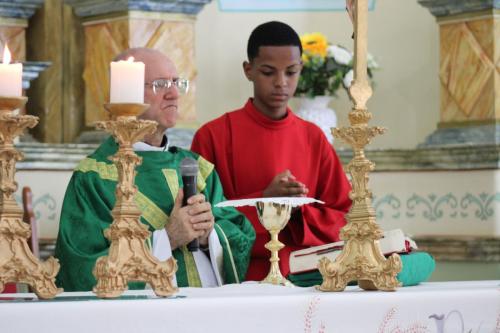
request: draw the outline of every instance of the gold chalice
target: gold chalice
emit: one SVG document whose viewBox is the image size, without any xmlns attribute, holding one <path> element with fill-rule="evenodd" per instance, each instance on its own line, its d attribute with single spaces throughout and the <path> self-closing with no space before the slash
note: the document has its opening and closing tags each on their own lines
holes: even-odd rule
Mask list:
<svg viewBox="0 0 500 333">
<path fill-rule="evenodd" d="M 267 276 L 261 283 L 268 283 L 277 285 L 292 286 L 294 285 L 284 277 L 281 272 L 279 266 L 279 258 L 278 253 L 285 245 L 279 241 L 278 236 L 279 232 L 286 226 L 290 218 L 292 208 L 298 206 L 311 203 L 319 203 L 323 204 L 324 202 L 311 198 L 303 197 L 273 197 L 269 198 L 259 198 L 236 200 L 225 201 L 217 204 L 216 207 L 230 207 L 255 206 L 257 210 L 257 214 L 260 222 L 271 235 L 271 240 L 264 246 L 271 252 L 271 256 L 270 260 L 271 264 L 270 270 Z"/>
<path fill-rule="evenodd" d="M 288 203 L 265 202 L 259 201 L 256 204 L 257 214 L 260 222 L 271 235 L 271 239 L 265 246 L 271 253 L 270 263 L 271 263 L 269 272 L 265 279 L 260 282 L 263 283 L 268 283 L 277 285 L 292 286 L 294 285 L 284 277 L 280 271 L 279 262 L 280 261 L 278 253 L 285 245 L 279 241 L 278 236 L 279 232 L 286 226 L 290 218 L 292 205 Z"/>
</svg>

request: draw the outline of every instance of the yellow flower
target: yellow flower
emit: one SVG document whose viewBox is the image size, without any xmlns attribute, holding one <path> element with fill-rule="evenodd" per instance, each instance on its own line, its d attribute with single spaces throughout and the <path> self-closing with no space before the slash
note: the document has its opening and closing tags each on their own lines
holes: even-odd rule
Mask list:
<svg viewBox="0 0 500 333">
<path fill-rule="evenodd" d="M 309 55 L 316 55 L 325 58 L 327 54 L 328 44 L 326 37 L 320 33 L 312 33 L 310 34 L 305 34 L 300 37 L 303 51 Z M 306 57 L 307 61 L 309 59 Z"/>
</svg>

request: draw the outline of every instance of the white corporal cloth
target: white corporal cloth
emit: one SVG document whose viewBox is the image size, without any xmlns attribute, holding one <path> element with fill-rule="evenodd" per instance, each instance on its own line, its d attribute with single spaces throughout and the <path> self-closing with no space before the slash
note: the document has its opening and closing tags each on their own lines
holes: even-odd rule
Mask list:
<svg viewBox="0 0 500 333">
<path fill-rule="evenodd" d="M 317 203 L 324 204 L 324 202 L 313 198 L 305 197 L 266 197 L 264 198 L 254 198 L 233 200 L 229 200 L 221 202 L 215 205 L 215 207 L 233 207 L 252 206 L 256 206 L 257 202 L 269 203 L 284 204 L 288 204 L 294 207 L 312 203 Z"/>
</svg>

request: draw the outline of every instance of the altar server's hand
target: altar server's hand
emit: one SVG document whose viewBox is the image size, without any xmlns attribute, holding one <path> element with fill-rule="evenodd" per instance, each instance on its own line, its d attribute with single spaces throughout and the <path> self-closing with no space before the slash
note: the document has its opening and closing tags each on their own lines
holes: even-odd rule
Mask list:
<svg viewBox="0 0 500 333">
<path fill-rule="evenodd" d="M 293 176 L 289 170 L 285 170 L 285 171 L 276 175 L 268 186 L 263 192 L 263 197 L 272 197 L 295 196 L 306 196 L 309 190 L 304 184 L 296 180 L 295 176 Z"/>
</svg>

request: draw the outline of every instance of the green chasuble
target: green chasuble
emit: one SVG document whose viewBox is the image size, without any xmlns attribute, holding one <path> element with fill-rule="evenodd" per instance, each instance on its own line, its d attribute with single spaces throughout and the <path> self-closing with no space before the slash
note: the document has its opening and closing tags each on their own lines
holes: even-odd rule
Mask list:
<svg viewBox="0 0 500 333">
<path fill-rule="evenodd" d="M 115 204 L 115 190 L 117 182 L 117 169 L 109 159 L 117 150 L 117 143 L 110 137 L 91 155 L 79 163 L 71 179 L 66 192 L 62 209 L 59 231 L 56 247 L 56 257 L 60 260 L 61 267 L 56 283 L 66 291 L 89 291 L 96 283 L 92 271 L 98 257 L 107 255 L 110 242 L 104 237 L 103 232 L 112 222 L 111 211 Z M 192 152 L 175 147 L 167 151 L 137 151 L 143 162 L 138 166 L 135 182 L 138 188 L 135 200 L 142 213 L 141 222 L 148 226 L 151 232 L 161 229 L 169 222 L 169 216 L 179 189 L 182 188 L 182 179 L 179 175 L 178 168 L 182 159 L 188 156 L 197 159 L 199 164 L 198 189 L 212 205 L 215 221 L 215 230 L 223 249 L 223 279 L 225 283 L 237 283 L 244 280 L 249 262 L 250 253 L 255 237 L 254 229 L 248 220 L 234 208 L 217 208 L 213 207 L 217 203 L 225 200 L 221 184 L 212 164 Z M 173 255 L 177 261 L 178 269 L 176 276 L 178 286 L 202 286 L 193 256 L 184 246 L 173 251 Z M 144 283 L 130 283 L 131 288 L 144 288 Z"/>
</svg>

